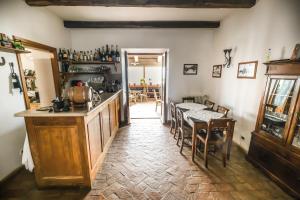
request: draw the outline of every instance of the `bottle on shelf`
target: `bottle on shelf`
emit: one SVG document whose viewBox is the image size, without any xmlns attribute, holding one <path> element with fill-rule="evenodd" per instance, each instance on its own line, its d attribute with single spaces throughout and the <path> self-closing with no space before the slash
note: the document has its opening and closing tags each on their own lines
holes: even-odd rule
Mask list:
<svg viewBox="0 0 300 200">
<path fill-rule="evenodd" d="M 106 61 L 106 57 L 105 48 L 106 47 L 102 46 L 102 54 L 101 59 L 102 57 L 101 61 L 104 62 Z"/>
<path fill-rule="evenodd" d="M 73 54 L 71 49 L 69 50 L 68 51 L 68 59 L 72 61 L 73 59 Z"/>
<path fill-rule="evenodd" d="M 83 61 L 87 61 L 87 55 L 85 51 L 84 50 L 83 57 Z"/>
<path fill-rule="evenodd" d="M 78 61 L 78 57 L 76 51 L 74 49 L 73 55 L 73 59 L 74 61 Z"/>
<path fill-rule="evenodd" d="M 111 62 L 112 62 L 112 56 L 111 49 L 108 45 L 108 61 Z"/>
<path fill-rule="evenodd" d="M 112 61 L 115 62 L 116 60 L 116 56 L 114 48 L 114 45 L 111 45 L 111 53 Z"/>
<path fill-rule="evenodd" d="M 98 57 L 99 54 L 98 53 L 96 48 L 95 51 L 93 55 L 93 59 L 94 61 L 99 60 Z"/>
<path fill-rule="evenodd" d="M 66 50 L 64 48 L 63 51 L 63 58 L 64 60 L 68 59 L 68 54 Z"/>
<path fill-rule="evenodd" d="M 90 61 L 94 61 L 94 58 L 92 50 L 90 50 L 89 58 L 90 56 L 89 60 L 90 58 Z"/>
<path fill-rule="evenodd" d="M 105 61 L 109 61 L 109 47 L 107 43 L 106 47 L 105 56 Z"/>
<path fill-rule="evenodd" d="M 121 61 L 119 49 L 118 51 L 118 45 L 116 45 L 116 50 L 115 54 L 116 58 L 116 62 L 120 62 Z"/>
<path fill-rule="evenodd" d="M 60 47 L 59 50 L 58 56 L 59 60 L 62 60 L 63 59 L 63 55 L 62 50 Z"/>
<path fill-rule="evenodd" d="M 83 61 L 83 52 L 81 50 L 79 53 L 79 61 Z"/>
</svg>

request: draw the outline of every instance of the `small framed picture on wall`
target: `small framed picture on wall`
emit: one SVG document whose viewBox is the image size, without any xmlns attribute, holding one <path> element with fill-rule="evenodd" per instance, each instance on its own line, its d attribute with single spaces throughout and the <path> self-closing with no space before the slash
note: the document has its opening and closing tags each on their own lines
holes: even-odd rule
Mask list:
<svg viewBox="0 0 300 200">
<path fill-rule="evenodd" d="M 215 65 L 213 66 L 212 77 L 215 78 L 221 78 L 222 70 L 222 65 Z"/>
<path fill-rule="evenodd" d="M 252 61 L 248 62 L 240 62 L 238 66 L 237 78 L 251 79 L 255 79 L 256 78 L 256 74 L 257 70 L 258 61 Z"/>
<path fill-rule="evenodd" d="M 183 74 L 186 75 L 197 75 L 198 65 L 199 64 L 184 64 L 183 70 Z"/>
</svg>

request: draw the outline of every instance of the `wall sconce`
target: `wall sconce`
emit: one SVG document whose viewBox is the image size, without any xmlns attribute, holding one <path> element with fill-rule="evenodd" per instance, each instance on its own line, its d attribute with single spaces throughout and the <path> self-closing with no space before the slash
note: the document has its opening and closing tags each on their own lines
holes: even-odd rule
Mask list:
<svg viewBox="0 0 300 200">
<path fill-rule="evenodd" d="M 224 49 L 225 59 L 225 64 L 223 64 L 223 67 L 225 67 L 229 68 L 231 64 L 231 62 L 232 56 L 231 58 L 230 54 L 232 50 L 233 49 Z"/>
</svg>

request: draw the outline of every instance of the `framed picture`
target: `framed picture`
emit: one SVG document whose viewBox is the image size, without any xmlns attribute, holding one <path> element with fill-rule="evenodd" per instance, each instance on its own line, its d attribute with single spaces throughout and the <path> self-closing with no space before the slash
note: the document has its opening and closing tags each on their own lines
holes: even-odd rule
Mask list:
<svg viewBox="0 0 300 200">
<path fill-rule="evenodd" d="M 248 62 L 243 62 L 239 63 L 238 67 L 237 78 L 238 78 L 255 79 L 256 77 L 256 73 L 257 69 L 258 61 L 252 61 Z"/>
<path fill-rule="evenodd" d="M 185 75 L 197 75 L 198 64 L 184 64 L 183 73 Z"/>
<path fill-rule="evenodd" d="M 293 53 L 291 57 L 291 60 L 299 60 L 300 58 L 300 44 L 296 44 L 295 49 L 294 47 Z"/>
<path fill-rule="evenodd" d="M 222 65 L 215 65 L 213 66 L 212 77 L 217 78 L 221 78 L 222 70 Z"/>
</svg>

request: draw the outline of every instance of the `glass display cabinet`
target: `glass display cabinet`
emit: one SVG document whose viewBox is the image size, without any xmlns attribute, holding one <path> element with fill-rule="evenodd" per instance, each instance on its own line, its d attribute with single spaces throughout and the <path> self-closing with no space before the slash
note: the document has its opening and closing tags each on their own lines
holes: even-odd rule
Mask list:
<svg viewBox="0 0 300 200">
<path fill-rule="evenodd" d="M 259 110 L 255 129 L 252 133 L 251 141 L 247 157 L 247 159 L 260 168 L 267 174 L 285 190 L 295 197 L 300 199 L 300 96 L 299 92 L 300 80 L 300 61 L 281 60 L 265 63 L 267 66 L 267 81 L 264 94 L 262 98 Z"/>
</svg>

